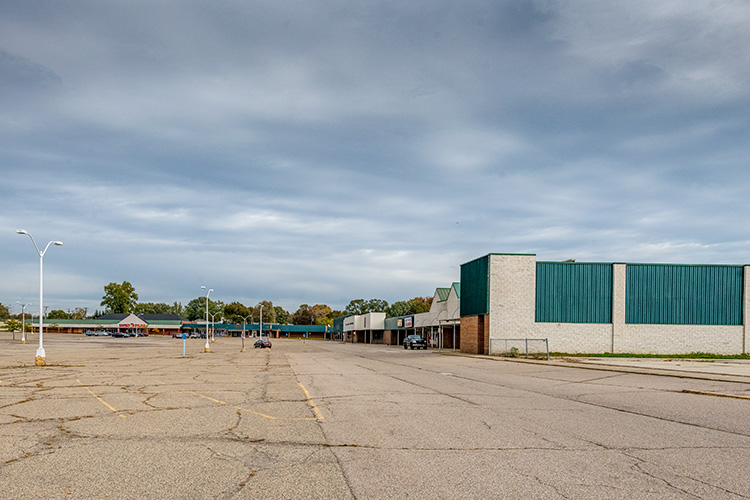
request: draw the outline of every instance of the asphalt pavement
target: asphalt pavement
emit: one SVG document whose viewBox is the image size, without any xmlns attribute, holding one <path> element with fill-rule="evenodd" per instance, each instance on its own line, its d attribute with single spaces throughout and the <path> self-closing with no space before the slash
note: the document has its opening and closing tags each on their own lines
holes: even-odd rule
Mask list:
<svg viewBox="0 0 750 500">
<path fill-rule="evenodd" d="M 547 361 L 462 355 L 447 351 L 407 351 L 399 347 L 316 341 L 274 340 L 272 349 L 240 349 L 240 338 L 220 338 L 204 353 L 205 340 L 156 337 L 120 339 L 45 334 L 48 366 L 34 367 L 35 336 L 27 345 L 0 333 L 0 490 L 3 498 L 128 498 L 229 499 L 272 498 L 425 498 L 750 498 L 750 482 L 741 465 L 750 461 L 750 369 L 744 360 L 703 361 L 606 358 L 560 358 Z"/>
</svg>

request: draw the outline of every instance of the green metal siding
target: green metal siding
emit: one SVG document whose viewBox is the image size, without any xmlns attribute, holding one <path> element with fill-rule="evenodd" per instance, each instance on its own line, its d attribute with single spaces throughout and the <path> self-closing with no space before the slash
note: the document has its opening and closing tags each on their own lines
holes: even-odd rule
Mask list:
<svg viewBox="0 0 750 500">
<path fill-rule="evenodd" d="M 536 266 L 536 310 L 535 317 L 537 322 L 574 323 L 612 323 L 612 279 L 613 268 L 611 264 L 585 263 L 549 263 L 539 262 Z"/>
<path fill-rule="evenodd" d="M 626 323 L 633 324 L 732 325 L 742 325 L 743 293 L 744 283 L 742 266 L 706 266 L 692 265 L 632 264 L 626 268 Z"/>
<path fill-rule="evenodd" d="M 490 256 L 488 255 L 461 265 L 461 283 L 460 288 L 462 292 L 460 299 L 460 309 L 462 317 L 489 313 L 489 268 Z"/>
<path fill-rule="evenodd" d="M 393 317 L 391 318 L 386 318 L 384 322 L 384 329 L 387 330 L 394 330 L 399 328 L 398 324 L 398 320 L 402 318 Z"/>
</svg>

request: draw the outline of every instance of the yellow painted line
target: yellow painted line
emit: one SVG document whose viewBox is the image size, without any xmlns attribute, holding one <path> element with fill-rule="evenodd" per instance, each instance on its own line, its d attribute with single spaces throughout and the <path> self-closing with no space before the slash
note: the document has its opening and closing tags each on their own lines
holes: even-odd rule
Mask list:
<svg viewBox="0 0 750 500">
<path fill-rule="evenodd" d="M 315 415 L 316 415 L 316 420 L 322 420 L 324 418 L 318 408 L 307 389 L 299 382 L 297 382 L 304 392 L 307 398 L 307 401 L 311 406 Z"/>
<path fill-rule="evenodd" d="M 709 392 L 703 391 L 688 390 L 684 390 L 681 392 L 691 394 L 704 395 L 718 397 L 722 397 L 735 399 L 739 399 L 750 400 L 750 396 L 735 395 L 722 393 Z"/>
<path fill-rule="evenodd" d="M 267 419 L 276 420 L 307 421 L 313 421 L 322 420 L 323 418 L 320 412 L 307 391 L 302 385 L 298 383 L 307 396 L 307 400 L 311 405 L 316 415 L 314 418 L 308 417 L 279 417 L 266 414 L 250 409 L 235 405 L 230 405 L 229 403 L 192 391 L 188 391 L 197 396 L 219 404 L 229 406 L 238 410 L 250 413 Z"/>
<path fill-rule="evenodd" d="M 92 391 L 87 387 L 83 387 L 102 404 L 122 418 L 126 418 L 126 416 L 122 414 L 116 409 L 105 401 L 99 396 Z M 81 381 L 77 379 L 77 381 L 82 387 L 83 385 Z"/>
</svg>

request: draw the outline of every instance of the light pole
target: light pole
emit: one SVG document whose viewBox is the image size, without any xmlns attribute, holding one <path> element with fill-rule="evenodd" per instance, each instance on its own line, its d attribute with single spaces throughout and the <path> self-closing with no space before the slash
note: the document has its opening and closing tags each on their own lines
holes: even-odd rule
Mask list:
<svg viewBox="0 0 750 500">
<path fill-rule="evenodd" d="M 263 326 L 262 317 L 263 305 L 261 302 L 260 306 L 259 321 L 259 336 L 261 339 L 263 335 L 262 334 Z"/>
<path fill-rule="evenodd" d="M 245 338 L 245 329 L 248 317 L 249 318 L 251 318 L 251 316 L 240 316 L 243 320 L 242 341 L 242 347 L 240 352 L 246 352 L 245 345 L 244 346 Z"/>
<path fill-rule="evenodd" d="M 44 250 L 45 251 L 40 251 L 32 235 L 25 230 L 21 229 L 16 231 L 19 234 L 24 234 L 30 237 L 40 258 L 40 307 L 39 330 L 39 346 L 36 352 L 35 363 L 38 366 L 42 366 L 46 365 L 46 354 L 43 345 L 43 315 L 44 311 L 43 300 L 43 258 L 50 245 L 61 246 L 64 244 L 59 241 L 49 241 Z"/>
<path fill-rule="evenodd" d="M 201 289 L 205 290 L 207 289 L 206 300 L 206 343 L 204 348 L 204 352 L 210 352 L 210 348 L 208 330 L 208 318 L 209 314 L 208 312 L 209 298 L 210 292 L 214 290 L 212 289 L 208 289 L 204 286 L 201 286 Z"/>
<path fill-rule="evenodd" d="M 22 306 L 22 338 L 21 343 L 24 344 L 26 343 L 25 334 L 25 308 L 31 304 L 29 303 L 25 304 L 21 304 L 21 303 L 17 301 L 18 304 Z"/>
<path fill-rule="evenodd" d="M 210 313 L 211 319 L 211 342 L 214 343 L 215 341 L 215 326 L 214 328 L 215 322 L 215 316 L 220 314 L 218 312 L 217 313 L 211 314 Z"/>
</svg>

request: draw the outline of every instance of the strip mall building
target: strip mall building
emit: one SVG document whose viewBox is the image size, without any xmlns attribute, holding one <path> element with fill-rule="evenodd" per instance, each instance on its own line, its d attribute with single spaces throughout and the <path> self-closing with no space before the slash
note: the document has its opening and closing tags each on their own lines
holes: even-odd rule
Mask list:
<svg viewBox="0 0 750 500">
<path fill-rule="evenodd" d="M 533 254 L 489 254 L 461 265 L 461 352 L 489 354 L 499 349 L 506 339 L 547 339 L 551 352 L 584 353 L 614 352 L 648 354 L 685 354 L 696 352 L 723 354 L 747 353 L 747 336 L 750 323 L 750 266 L 550 262 L 538 262 Z"/>
<path fill-rule="evenodd" d="M 750 316 L 750 266 L 555 262 L 537 262 L 535 254 L 511 254 L 491 253 L 461 265 L 460 283 L 436 290 L 431 312 L 395 318 L 385 318 L 385 312 L 342 318 L 334 322 L 335 337 L 345 341 L 399 345 L 407 334 L 420 334 L 433 346 L 479 354 L 496 354 L 513 346 L 521 351 L 529 345 L 537 352 L 586 353 L 687 354 L 697 352 L 720 354 L 747 354 Z"/>
</svg>

